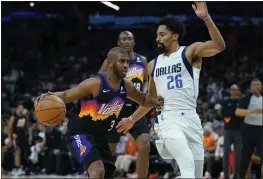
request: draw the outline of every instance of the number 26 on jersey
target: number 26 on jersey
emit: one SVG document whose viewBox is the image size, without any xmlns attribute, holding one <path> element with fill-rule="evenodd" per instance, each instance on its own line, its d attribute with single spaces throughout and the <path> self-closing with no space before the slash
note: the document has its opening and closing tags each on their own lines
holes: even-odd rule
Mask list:
<svg viewBox="0 0 263 179">
<path fill-rule="evenodd" d="M 167 85 L 167 89 L 170 90 L 177 88 L 181 88 L 183 87 L 183 83 L 181 77 L 182 77 L 181 74 L 176 75 L 175 76 L 173 75 L 167 76 L 167 81 L 168 79 Z"/>
</svg>

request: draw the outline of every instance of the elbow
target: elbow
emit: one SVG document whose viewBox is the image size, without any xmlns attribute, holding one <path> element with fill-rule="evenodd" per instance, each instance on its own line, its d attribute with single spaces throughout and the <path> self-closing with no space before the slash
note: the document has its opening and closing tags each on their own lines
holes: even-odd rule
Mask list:
<svg viewBox="0 0 263 179">
<path fill-rule="evenodd" d="M 222 42 L 217 44 L 217 50 L 220 52 L 224 51 L 226 49 L 226 45 L 224 39 Z"/>
</svg>

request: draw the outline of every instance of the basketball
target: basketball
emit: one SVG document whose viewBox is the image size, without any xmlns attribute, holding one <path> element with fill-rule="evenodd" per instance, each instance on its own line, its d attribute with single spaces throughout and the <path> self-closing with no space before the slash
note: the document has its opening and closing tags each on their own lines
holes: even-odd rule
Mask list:
<svg viewBox="0 0 263 179">
<path fill-rule="evenodd" d="M 65 118 L 66 112 L 66 108 L 65 104 L 62 99 L 54 95 L 47 95 L 42 98 L 35 107 L 35 110 L 37 118 L 41 123 L 47 126 L 54 126 L 60 124 Z"/>
</svg>

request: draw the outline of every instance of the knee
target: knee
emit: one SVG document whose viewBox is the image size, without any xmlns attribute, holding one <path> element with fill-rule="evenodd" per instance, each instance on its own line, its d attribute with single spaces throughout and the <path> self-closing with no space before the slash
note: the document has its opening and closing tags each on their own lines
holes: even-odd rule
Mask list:
<svg viewBox="0 0 263 179">
<path fill-rule="evenodd" d="M 105 172 L 105 171 L 104 167 L 100 167 L 96 168 L 92 168 L 88 170 L 89 178 L 100 178 L 100 179 L 104 178 Z"/>
<path fill-rule="evenodd" d="M 148 154 L 150 151 L 150 138 L 149 134 L 142 134 L 136 141 L 138 149 L 139 154 L 140 153 L 143 153 Z"/>
</svg>

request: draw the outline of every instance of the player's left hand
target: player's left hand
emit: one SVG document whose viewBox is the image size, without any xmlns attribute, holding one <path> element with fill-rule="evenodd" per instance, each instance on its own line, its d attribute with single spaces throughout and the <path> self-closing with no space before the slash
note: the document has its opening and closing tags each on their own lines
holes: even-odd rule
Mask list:
<svg viewBox="0 0 263 179">
<path fill-rule="evenodd" d="M 193 5 L 192 3 L 192 7 L 195 12 L 195 13 L 199 18 L 203 18 L 207 16 L 208 16 L 208 11 L 207 6 L 205 1 L 195 1 Z"/>
<path fill-rule="evenodd" d="M 130 118 L 122 118 L 122 120 L 118 123 L 116 127 L 117 131 L 117 132 L 126 134 L 132 127 L 134 125 L 134 121 Z"/>
</svg>

